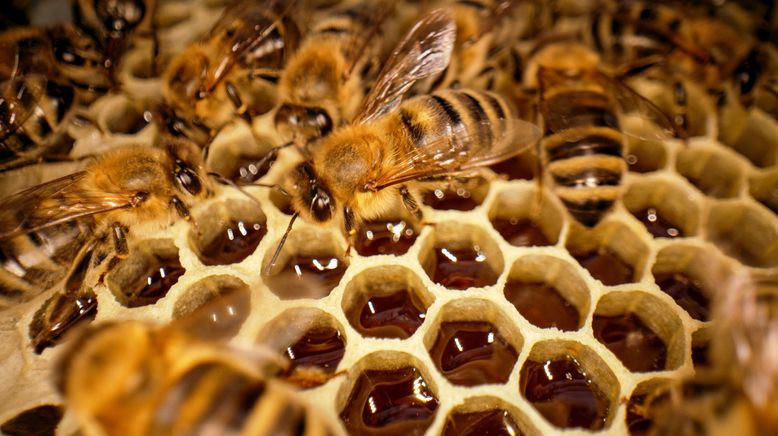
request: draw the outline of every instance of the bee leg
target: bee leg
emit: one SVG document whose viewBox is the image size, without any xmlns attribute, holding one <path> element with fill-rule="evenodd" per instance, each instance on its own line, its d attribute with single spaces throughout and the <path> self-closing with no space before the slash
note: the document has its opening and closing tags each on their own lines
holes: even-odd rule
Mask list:
<svg viewBox="0 0 778 436">
<path fill-rule="evenodd" d="M 345 255 L 350 256 L 351 249 L 354 245 L 354 241 L 356 234 L 355 221 L 355 217 L 353 211 L 350 207 L 347 206 L 343 208 L 344 218 L 344 228 L 347 239 L 348 244 Z"/>
<path fill-rule="evenodd" d="M 420 222 L 423 221 L 423 213 L 420 208 L 417 201 L 410 193 L 405 185 L 401 185 L 399 189 L 400 194 L 402 198 L 403 204 L 406 208 L 416 220 Z"/>
<path fill-rule="evenodd" d="M 115 252 L 118 257 L 122 259 L 127 257 L 129 253 L 128 245 L 127 244 L 126 233 L 123 227 L 119 223 L 115 222 L 112 225 L 112 236 Z"/>
<path fill-rule="evenodd" d="M 225 88 L 228 96 L 230 100 L 236 108 L 239 115 L 250 125 L 252 121 L 251 116 L 246 105 L 242 100 L 236 88 L 232 82 L 226 80 L 225 84 Z"/>
</svg>

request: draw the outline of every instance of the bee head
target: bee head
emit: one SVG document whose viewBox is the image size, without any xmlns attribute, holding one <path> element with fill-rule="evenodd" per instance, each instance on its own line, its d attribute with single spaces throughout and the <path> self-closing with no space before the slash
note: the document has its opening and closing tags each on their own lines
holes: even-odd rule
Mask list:
<svg viewBox="0 0 778 436">
<path fill-rule="evenodd" d="M 289 137 L 299 135 L 306 139 L 314 139 L 326 136 L 333 130 L 333 120 L 325 109 L 317 107 L 309 107 L 288 103 L 284 103 L 277 110 L 275 116 L 275 124 L 278 130 Z"/>
<path fill-rule="evenodd" d="M 332 196 L 327 188 L 317 177 L 311 164 L 306 162 L 299 165 L 295 170 L 292 180 L 292 195 L 296 210 L 310 217 L 315 221 L 321 223 L 325 223 L 332 219 L 335 209 L 335 200 Z"/>
</svg>

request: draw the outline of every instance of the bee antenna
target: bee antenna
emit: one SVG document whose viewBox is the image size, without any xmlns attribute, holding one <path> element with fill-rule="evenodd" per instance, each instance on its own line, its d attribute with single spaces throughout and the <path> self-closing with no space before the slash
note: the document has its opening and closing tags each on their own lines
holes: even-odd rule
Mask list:
<svg viewBox="0 0 778 436">
<path fill-rule="evenodd" d="M 300 214 L 296 211 L 292 216 L 289 222 L 288 226 L 277 247 L 269 263 L 265 269 L 264 274 L 268 276 L 271 274 L 273 268 L 291 230 L 295 221 Z"/>
<path fill-rule="evenodd" d="M 218 182 L 224 185 L 227 185 L 237 190 L 259 206 L 261 206 L 259 200 L 248 192 L 241 186 L 229 179 L 217 173 L 213 172 L 206 173 Z"/>
</svg>

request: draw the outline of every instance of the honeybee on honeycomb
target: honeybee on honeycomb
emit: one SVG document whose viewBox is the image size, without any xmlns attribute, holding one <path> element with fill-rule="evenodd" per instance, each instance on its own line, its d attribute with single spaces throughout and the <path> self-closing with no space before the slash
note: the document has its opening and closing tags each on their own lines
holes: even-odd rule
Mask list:
<svg viewBox="0 0 778 436">
<path fill-rule="evenodd" d="M 3 267 L 0 271 L 3 306 L 7 307 L 28 301 L 42 293 L 54 291 L 38 312 L 31 332 L 33 345 L 38 352 L 56 340 L 62 332 L 93 308 L 94 299 L 89 296 L 100 275 L 98 267 L 111 264 L 109 257 L 128 255 L 127 233 L 136 233 L 138 228 L 160 228 L 173 221 L 175 216 L 189 220 L 191 207 L 210 194 L 209 181 L 202 166 L 200 152 L 193 144 L 182 140 L 170 139 L 159 148 L 150 146 L 129 146 L 115 149 L 98 156 L 82 171 L 24 190 L 3 200 L 0 215 L 0 245 L 2 249 Z"/>
</svg>

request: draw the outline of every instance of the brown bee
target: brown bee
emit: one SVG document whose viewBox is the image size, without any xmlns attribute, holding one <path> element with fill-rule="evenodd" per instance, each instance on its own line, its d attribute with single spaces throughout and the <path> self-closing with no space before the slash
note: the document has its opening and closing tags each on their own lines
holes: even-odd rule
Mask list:
<svg viewBox="0 0 778 436">
<path fill-rule="evenodd" d="M 33 333 L 33 344 L 40 351 L 54 339 L 67 324 L 58 318 L 71 316 L 71 312 L 62 310 L 62 299 L 69 301 L 65 306 L 75 310 L 82 305 L 78 301 L 91 283 L 83 284 L 88 274 L 112 255 L 125 256 L 128 252 L 126 234 L 166 225 L 178 216 L 188 219 L 190 207 L 209 194 L 209 182 L 203 169 L 199 149 L 190 143 L 179 140 L 169 140 L 163 147 L 129 146 L 115 149 L 96 157 L 84 170 L 20 192 L 0 202 L 0 295 L 2 307 L 26 301 L 51 288 L 59 289 L 36 315 L 41 328 Z"/>
<path fill-rule="evenodd" d="M 267 112 L 275 106 L 275 85 L 281 70 L 298 45 L 300 31 L 291 13 L 295 3 L 278 0 L 267 2 L 240 0 L 228 6 L 205 38 L 184 50 L 171 61 L 163 74 L 163 94 L 167 103 L 184 123 L 197 125 L 215 131 L 236 115 L 250 121 L 252 116 Z"/>
<path fill-rule="evenodd" d="M 135 321 L 128 321 L 99 324 L 82 333 L 60 359 L 57 384 L 87 435 L 205 434 L 293 434 L 314 436 L 341 433 L 338 424 L 332 422 L 303 397 L 297 388 L 326 382 L 329 376 L 297 367 L 294 377 L 287 377 L 289 362 L 282 355 L 261 344 L 246 350 L 226 345 L 226 338 L 213 332 L 225 326 L 213 325 L 229 313 L 242 310 L 230 293 L 222 296 L 169 325 L 161 326 Z M 204 324 L 211 327 L 205 335 L 201 335 Z"/>
<path fill-rule="evenodd" d="M 621 195 L 621 180 L 628 167 L 624 159 L 624 136 L 628 131 L 622 127 L 626 116 L 635 115 L 644 124 L 639 131 L 628 133 L 643 139 L 666 139 L 678 135 L 682 136 L 664 113 L 629 87 L 598 70 L 599 61 L 597 55 L 583 45 L 574 43 L 556 43 L 545 47 L 535 53 L 530 66 L 525 73 L 527 83 L 535 84 L 539 87 L 540 111 L 546 132 L 537 155 L 542 156 L 543 166 L 553 181 L 554 191 L 573 217 L 581 224 L 592 227 L 604 217 Z"/>
<path fill-rule="evenodd" d="M 373 218 L 390 208 L 398 197 L 415 218 L 422 219 L 422 214 L 417 201 L 411 193 L 415 181 L 471 171 L 517 155 L 540 137 L 539 129 L 534 125 L 517 119 L 513 108 L 502 98 L 494 94 L 475 90 L 445 91 L 429 95 L 422 95 L 401 103 L 403 96 L 417 80 L 442 71 L 448 63 L 456 33 L 453 14 L 448 10 L 440 9 L 428 13 L 412 28 L 395 49 L 366 98 L 356 118 L 350 125 L 336 129 L 317 146 L 310 161 L 299 164 L 285 183 L 294 212 L 289 228 L 299 214 L 313 223 L 326 224 L 337 218 L 341 219 L 347 235 L 354 235 L 356 219 Z M 275 260 L 275 255 L 266 269 L 271 270 Z M 283 239 L 275 254 L 280 254 Z"/>
</svg>

